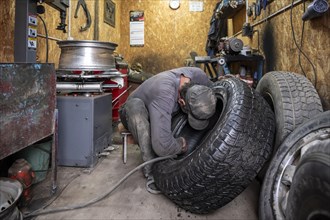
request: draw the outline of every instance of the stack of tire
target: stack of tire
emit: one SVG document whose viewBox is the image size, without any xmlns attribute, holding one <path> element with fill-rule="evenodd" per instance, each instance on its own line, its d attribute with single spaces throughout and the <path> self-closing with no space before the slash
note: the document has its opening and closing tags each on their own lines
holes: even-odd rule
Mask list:
<svg viewBox="0 0 330 220">
<path fill-rule="evenodd" d="M 262 185 L 260 197 L 259 212 L 259 217 L 264 220 L 281 219 L 330 219 L 330 208 L 329 204 L 330 198 L 330 111 L 323 112 L 319 96 L 310 81 L 302 75 L 288 72 L 270 72 L 263 77 L 257 86 L 257 90 L 267 101 L 272 107 L 274 111 L 276 119 L 276 133 L 274 149 L 271 161 L 263 169 L 267 173 L 261 172 Z"/>
<path fill-rule="evenodd" d="M 162 161 L 154 164 L 153 172 L 157 186 L 168 198 L 182 208 L 193 213 L 202 214 L 211 212 L 227 204 L 240 194 L 259 174 L 264 179 L 262 188 L 260 210 L 260 218 L 265 219 L 275 219 L 276 217 L 272 209 L 273 195 L 270 191 L 274 184 L 274 172 L 280 171 L 274 164 L 276 159 L 283 150 L 286 136 L 310 119 L 322 112 L 320 99 L 313 85 L 303 76 L 287 72 L 269 72 L 261 79 L 256 90 L 252 89 L 244 82 L 236 78 L 229 78 L 215 82 L 213 88 L 218 100 L 216 113 L 211 119 L 208 128 L 201 132 L 193 129 L 189 126 L 185 114 L 177 114 L 172 123 L 172 129 L 175 137 L 182 136 L 188 141 L 189 152 L 176 159 Z M 265 163 L 272 158 L 270 165 Z M 268 167 L 267 175 L 264 174 Z M 319 116 L 323 118 L 328 116 Z"/>
</svg>

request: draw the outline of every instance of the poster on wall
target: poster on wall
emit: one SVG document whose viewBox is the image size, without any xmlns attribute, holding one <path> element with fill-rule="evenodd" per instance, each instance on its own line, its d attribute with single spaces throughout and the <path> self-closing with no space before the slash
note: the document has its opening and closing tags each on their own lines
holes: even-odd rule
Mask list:
<svg viewBox="0 0 330 220">
<path fill-rule="evenodd" d="M 112 26 L 113 27 L 115 27 L 115 18 L 116 14 L 115 16 L 116 7 L 114 2 L 110 0 L 105 0 L 104 3 L 104 22 Z"/>
<path fill-rule="evenodd" d="M 189 3 L 189 11 L 192 12 L 202 12 L 203 10 L 203 1 L 190 0 Z"/>
<path fill-rule="evenodd" d="M 130 46 L 144 46 L 144 11 L 130 11 Z"/>
</svg>

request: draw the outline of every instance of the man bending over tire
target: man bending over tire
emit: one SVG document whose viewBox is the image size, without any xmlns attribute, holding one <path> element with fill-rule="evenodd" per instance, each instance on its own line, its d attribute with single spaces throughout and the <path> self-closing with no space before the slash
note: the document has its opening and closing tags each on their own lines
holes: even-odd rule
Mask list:
<svg viewBox="0 0 330 220">
<path fill-rule="evenodd" d="M 188 121 L 191 127 L 197 130 L 202 130 L 206 128 L 208 124 L 208 119 L 215 113 L 216 103 L 216 98 L 211 88 L 208 88 L 212 83 L 204 72 L 200 68 L 192 67 L 183 67 L 159 73 L 143 82 L 128 98 L 126 102 L 119 110 L 121 121 L 125 128 L 131 132 L 134 139 L 140 147 L 142 158 L 145 162 L 158 156 L 163 156 L 183 154 L 187 151 L 187 147 L 186 140 L 182 137 L 174 138 L 171 131 L 171 123 L 172 115 L 181 108 L 183 112 L 188 113 Z M 151 173 L 151 164 L 144 167 L 143 172 L 147 180 L 147 190 L 151 193 L 160 193 L 154 183 L 154 179 Z"/>
</svg>

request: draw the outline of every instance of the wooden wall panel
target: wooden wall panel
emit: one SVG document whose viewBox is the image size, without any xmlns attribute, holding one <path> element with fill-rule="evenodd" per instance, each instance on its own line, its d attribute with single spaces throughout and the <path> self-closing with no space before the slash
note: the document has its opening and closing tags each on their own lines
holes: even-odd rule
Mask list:
<svg viewBox="0 0 330 220">
<path fill-rule="evenodd" d="M 58 25 L 60 22 L 60 16 L 59 11 L 58 11 L 46 4 L 42 4 L 45 6 L 45 13 L 39 16 L 42 17 L 45 22 L 47 29 L 49 38 L 50 37 L 55 38 L 61 40 L 67 39 L 68 34 L 56 29 Z M 60 54 L 60 51 L 56 42 L 58 41 L 51 39 L 49 39 L 48 60 L 49 63 L 55 63 L 55 67 L 57 68 Z M 38 37 L 37 46 L 37 62 L 44 63 L 46 62 L 46 39 L 41 37 Z M 38 27 L 37 31 L 39 35 L 40 34 L 45 35 L 45 30 L 42 22 L 40 18 L 38 18 Z M 66 24 L 68 24 L 67 21 Z M 68 30 L 68 28 L 65 29 Z M 68 17 L 67 20 L 68 22 Z"/>
<path fill-rule="evenodd" d="M 14 33 L 14 23 L 12 22 L 15 16 L 14 0 L 9 0 L 7 1 L 2 1 L 0 7 L 0 37 L 0 62 L 14 62 L 14 37 L 13 39 Z"/>
<path fill-rule="evenodd" d="M 270 19 L 254 27 L 254 30 L 259 30 L 260 34 L 260 47 L 262 54 L 266 57 L 265 71 L 267 72 L 275 70 L 280 71 L 280 70 L 296 72 L 296 73 L 303 74 L 298 61 L 299 51 L 294 42 L 292 32 L 290 21 L 290 7 L 289 9 Z M 304 26 L 303 44 L 302 49 L 314 65 L 316 72 L 316 88 L 321 98 L 324 109 L 330 110 L 330 65 L 329 63 L 330 51 L 327 46 L 330 45 L 330 10 L 326 14 L 319 18 L 305 22 Z M 294 31 L 298 44 L 300 44 L 303 22 L 301 18 L 304 10 L 303 3 L 293 7 L 292 15 Z M 266 10 L 262 10 L 260 17 L 255 21 L 250 20 L 251 24 L 260 20 L 286 6 L 291 4 L 291 1 L 286 0 L 284 1 L 274 1 L 267 6 Z M 315 85 L 315 75 L 312 66 L 304 56 L 301 56 L 301 64 L 308 79 Z M 249 39 L 250 45 L 257 49 L 257 36 L 256 32 L 251 40 Z M 248 39 L 247 37 L 238 36 L 239 38 Z M 306 6 L 311 2 L 306 2 Z"/>
<path fill-rule="evenodd" d="M 0 33 L 2 37 L 0 43 L 0 62 L 14 62 L 14 31 L 15 9 L 15 0 L 9 0 L 7 1 L 2 1 L 0 9 L 1 21 L 0 19 L 1 25 Z M 46 10 L 44 14 L 40 16 L 44 19 L 46 24 L 50 38 L 49 41 L 49 62 L 55 63 L 57 68 L 60 54 L 60 50 L 57 44 L 57 40 L 69 40 L 69 33 L 64 33 L 61 31 L 56 29 L 60 21 L 59 12 L 45 3 L 44 5 Z M 92 23 L 90 28 L 84 32 L 79 31 L 80 27 L 86 25 L 86 18 L 81 7 L 78 13 L 78 18 L 74 18 L 74 15 L 78 0 L 71 0 L 71 5 L 69 10 L 71 11 L 71 24 L 70 37 L 76 40 L 94 40 L 95 2 L 96 1 L 86 0 L 87 6 L 90 12 L 92 19 Z M 97 40 L 110 42 L 119 43 L 120 39 L 120 18 L 121 0 L 113 0 L 116 4 L 116 26 L 115 28 L 103 22 L 104 0 L 99 0 L 99 11 L 98 15 L 99 21 L 99 39 Z M 38 37 L 37 62 L 46 62 L 46 40 L 42 37 Z M 40 19 L 38 19 L 38 33 L 44 35 L 46 34 L 42 23 Z M 67 20 L 66 25 L 68 23 L 69 16 L 67 12 Z"/>
<path fill-rule="evenodd" d="M 117 51 L 120 51 L 121 45 L 120 41 L 121 37 L 120 27 L 121 15 L 121 6 L 124 1 L 120 0 L 113 0 L 116 6 L 116 10 L 115 27 L 113 27 L 108 24 L 104 22 L 104 4 L 103 0 L 101 2 L 100 0 L 100 5 L 99 24 L 99 30 L 100 28 L 99 39 L 101 41 L 112 42 L 118 44 Z"/>
<path fill-rule="evenodd" d="M 50 36 L 64 40 L 72 39 L 75 40 L 96 40 L 108 42 L 113 42 L 118 44 L 120 40 L 120 29 L 119 25 L 120 15 L 120 10 L 121 0 L 114 1 L 116 5 L 116 22 L 117 26 L 113 27 L 105 23 L 103 18 L 104 14 L 104 1 L 99 0 L 99 4 L 98 9 L 99 11 L 97 16 L 98 20 L 98 35 L 98 39 L 94 38 L 95 36 L 94 29 L 95 31 L 95 1 L 91 1 L 85 0 L 88 9 L 91 15 L 92 22 L 90 28 L 85 31 L 81 32 L 80 30 L 81 26 L 86 26 L 86 17 L 82 8 L 79 9 L 78 14 L 78 18 L 74 18 L 74 15 L 76 8 L 78 0 L 71 0 L 70 10 L 71 12 L 71 26 L 70 33 L 63 33 L 62 31 L 56 30 L 56 28 L 59 22 L 59 12 L 47 5 L 45 5 L 46 11 L 44 15 L 41 15 L 44 17 Z M 49 62 L 54 62 L 57 68 L 60 54 L 60 50 L 55 40 L 49 40 L 49 54 L 52 54 L 49 57 Z M 45 62 L 45 38 L 38 38 L 39 47 L 38 48 L 38 56 L 40 62 Z M 44 26 L 38 25 L 38 32 L 44 34 L 43 27 Z M 67 23 L 68 25 L 69 15 L 67 15 Z"/>
<path fill-rule="evenodd" d="M 162 71 L 178 67 L 183 66 L 186 59 L 191 51 L 195 51 L 200 55 L 206 55 L 205 48 L 210 19 L 213 13 L 213 10 L 217 1 L 215 0 L 204 0 L 204 12 L 189 12 L 189 0 L 181 0 L 181 4 L 179 9 L 173 10 L 169 8 L 169 1 L 165 0 L 124 0 L 121 6 L 121 39 L 120 43 L 121 47 L 120 51 L 131 64 L 138 62 L 142 64 L 144 71 L 155 74 Z M 129 12 L 135 10 L 143 10 L 145 15 L 145 45 L 142 47 L 130 47 L 129 42 Z"/>
<path fill-rule="evenodd" d="M 119 44 L 117 52 L 124 55 L 125 59 L 130 63 L 140 62 L 147 72 L 154 73 L 168 69 L 183 66 L 185 59 L 189 57 L 189 53 L 193 50 L 201 55 L 205 55 L 205 45 L 209 28 L 209 22 L 215 5 L 217 0 L 204 0 L 204 12 L 189 12 L 189 0 L 181 0 L 181 7 L 177 10 L 173 10 L 169 8 L 169 1 L 165 0 L 126 0 L 128 1 L 113 0 L 116 5 L 116 24 L 115 28 L 103 22 L 104 1 L 100 0 L 98 17 L 99 21 L 99 40 L 113 42 Z M 49 62 L 54 62 L 57 68 L 60 52 L 55 39 L 67 40 L 69 36 L 65 33 L 56 29 L 59 22 L 59 12 L 48 5 L 44 3 L 46 10 L 45 14 L 41 15 L 45 20 L 48 30 L 49 36 L 54 39 L 49 39 Z M 7 22 L 5 26 L 9 31 L 9 35 L 2 32 L 2 35 L 8 37 L 1 49 L 1 62 L 13 62 L 14 4 L 16 0 L 11 0 L 1 7 L 1 16 L 5 16 Z M 145 10 L 145 46 L 140 48 L 132 47 L 129 46 L 129 10 Z M 94 34 L 94 24 L 95 18 L 94 9 L 95 1 L 86 1 L 87 5 L 92 17 L 92 27 L 85 32 L 79 32 L 80 26 L 84 25 L 86 21 L 81 7 L 77 19 L 73 17 L 77 2 L 77 0 L 71 0 L 71 38 L 79 40 L 93 40 Z M 38 36 L 38 42 L 37 57 L 39 62 L 46 62 L 46 39 Z M 38 32 L 44 35 L 45 31 L 39 18 Z"/>
</svg>

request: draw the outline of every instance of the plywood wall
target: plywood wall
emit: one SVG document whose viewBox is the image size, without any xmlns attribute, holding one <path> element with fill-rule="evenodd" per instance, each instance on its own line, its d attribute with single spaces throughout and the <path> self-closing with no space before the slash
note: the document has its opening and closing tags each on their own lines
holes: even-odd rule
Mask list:
<svg viewBox="0 0 330 220">
<path fill-rule="evenodd" d="M 75 12 L 78 0 L 71 0 L 70 3 L 71 4 L 69 9 L 67 9 L 71 11 L 71 22 L 70 24 L 71 28 L 67 27 L 67 33 L 64 34 L 62 31 L 56 30 L 56 28 L 59 22 L 59 12 L 52 8 L 46 5 L 46 12 L 43 16 L 49 30 L 49 35 L 64 40 L 72 39 L 75 40 L 96 40 L 108 42 L 113 42 L 119 44 L 120 38 L 120 28 L 117 22 L 120 20 L 120 16 L 121 0 L 114 1 L 116 5 L 116 16 L 117 24 L 114 28 L 108 24 L 104 22 L 103 18 L 104 12 L 104 1 L 98 1 L 98 13 L 96 17 L 95 14 L 96 1 L 90 1 L 86 0 L 87 7 L 91 15 L 92 22 L 90 28 L 85 31 L 81 32 L 80 29 L 81 27 L 86 25 L 86 17 L 82 8 L 79 9 L 77 18 L 73 17 Z M 60 54 L 60 50 L 57 45 L 55 40 L 50 40 L 50 45 L 49 54 L 51 54 L 48 61 L 56 63 L 57 67 Z M 46 42 L 44 38 L 38 38 L 39 47 L 38 52 L 38 57 L 41 62 L 45 62 L 45 42 Z M 43 28 L 40 24 L 38 27 L 38 33 L 44 33 Z M 69 20 L 69 13 L 67 19 L 67 25 Z"/>
<path fill-rule="evenodd" d="M 12 1 L 3 1 L 1 2 L 0 11 L 0 40 L 0 62 L 13 62 L 14 60 L 14 42 L 13 38 L 14 34 L 14 22 L 11 22 L 14 20 L 15 14 L 14 5 L 15 7 L 14 0 L 10 0 Z"/>
<path fill-rule="evenodd" d="M 195 51 L 200 55 L 206 55 L 205 48 L 210 19 L 217 1 L 213 0 L 204 0 L 204 12 L 189 12 L 189 0 L 181 0 L 181 4 L 179 9 L 175 10 L 170 9 L 168 0 L 126 0 L 122 1 L 121 32 L 121 52 L 130 63 L 141 63 L 145 71 L 154 74 L 169 69 L 183 66 L 186 59 L 191 51 Z M 142 47 L 130 47 L 129 42 L 129 11 L 140 10 L 144 11 L 145 17 L 145 45 Z"/>
<path fill-rule="evenodd" d="M 91 27 L 86 32 L 80 32 L 80 27 L 86 25 L 86 18 L 81 7 L 78 12 L 78 18 L 74 18 L 74 15 L 78 0 L 70 0 L 70 7 L 67 11 L 67 25 L 69 22 L 69 9 L 71 13 L 71 28 L 67 27 L 67 33 L 63 33 L 62 31 L 56 29 L 60 21 L 60 16 L 58 11 L 46 4 L 42 4 L 45 6 L 45 14 L 40 15 L 44 20 L 48 29 L 49 41 L 49 56 L 48 61 L 58 66 L 58 63 L 60 54 L 60 50 L 56 42 L 59 40 L 66 40 L 70 39 L 81 40 L 97 40 L 109 42 L 113 42 L 119 44 L 120 38 L 120 25 L 119 27 L 121 2 L 120 0 L 113 0 L 116 5 L 116 19 L 117 23 L 115 28 L 103 22 L 104 6 L 104 1 L 99 0 L 99 4 L 97 18 L 99 19 L 98 26 L 98 39 L 94 39 L 95 33 L 94 34 L 95 20 L 95 0 L 86 0 L 87 6 L 90 12 L 92 19 Z M 0 42 L 0 62 L 14 62 L 14 31 L 15 9 L 15 0 L 9 0 L 7 1 L 2 1 L 0 9 L 1 21 L 0 19 L 1 25 L 0 33 L 3 39 Z M 46 39 L 43 37 L 38 37 L 37 62 L 46 62 Z M 44 35 L 46 34 L 41 20 L 38 17 L 38 33 Z"/>
<path fill-rule="evenodd" d="M 92 17 L 92 27 L 85 32 L 79 32 L 80 26 L 85 25 L 86 20 L 81 7 L 77 19 L 73 17 L 75 9 L 77 4 L 77 0 L 71 0 L 71 26 L 70 33 L 64 33 L 56 29 L 59 22 L 59 12 L 51 7 L 45 4 L 46 12 L 41 16 L 45 21 L 51 38 L 49 41 L 49 62 L 55 63 L 57 68 L 60 54 L 60 50 L 56 44 L 56 40 L 66 40 L 70 38 L 78 40 L 94 40 L 95 33 L 94 32 L 95 18 L 99 19 L 99 36 L 98 40 L 103 41 L 110 41 L 118 44 L 117 52 L 123 55 L 126 60 L 131 64 L 138 62 L 141 63 L 145 71 L 154 74 L 167 69 L 183 66 L 186 59 L 191 51 L 195 51 L 201 55 L 205 55 L 205 45 L 209 26 L 209 22 L 215 5 L 217 0 L 201 0 L 204 4 L 204 12 L 189 12 L 189 0 L 181 0 L 181 5 L 179 9 L 175 10 L 169 9 L 169 0 L 113 0 L 116 5 L 116 26 L 113 27 L 103 22 L 104 4 L 103 0 L 99 0 L 99 11 L 96 18 L 95 15 L 95 0 L 86 0 L 87 5 Z M 1 8 L 0 14 L 8 19 L 1 19 L 2 24 L 6 20 L 5 27 L 7 31 L 0 30 L 2 35 L 6 37 L 5 41 L 1 43 L 1 62 L 13 62 L 14 14 L 15 0 L 8 0 Z M 130 47 L 129 42 L 129 10 L 143 10 L 145 13 L 145 43 L 144 47 Z M 38 37 L 38 43 L 37 58 L 39 62 L 46 62 L 46 40 L 42 37 Z M 38 33 L 45 35 L 45 31 L 39 18 Z M 68 24 L 69 18 L 66 19 Z"/>
<path fill-rule="evenodd" d="M 303 44 L 302 49 L 309 59 L 315 68 L 315 72 L 307 59 L 301 55 L 301 65 L 308 79 L 315 85 L 323 103 L 324 109 L 330 109 L 330 62 L 329 64 L 330 51 L 328 47 L 330 44 L 330 10 L 326 14 L 321 17 L 310 21 L 306 21 L 304 25 Z M 266 60 L 265 71 L 284 70 L 304 74 L 299 64 L 299 50 L 295 44 L 293 38 L 290 17 L 290 7 L 289 9 L 266 21 L 254 27 L 254 30 L 258 30 L 260 34 L 260 49 Z M 293 8 L 292 15 L 293 27 L 297 42 L 300 45 L 303 22 L 301 18 L 304 11 L 304 6 L 302 3 Z M 267 6 L 266 10 L 262 10 L 261 14 L 254 22 L 251 18 L 249 23 L 253 24 L 274 13 L 286 6 L 291 4 L 291 1 L 286 0 L 284 1 L 274 1 Z M 256 32 L 251 40 L 246 37 L 238 36 L 251 44 L 255 48 L 257 48 L 258 36 Z M 306 2 L 306 6 L 311 2 Z"/>
<path fill-rule="evenodd" d="M 45 4 L 46 13 L 41 16 L 45 19 L 50 36 L 56 39 L 66 40 L 70 37 L 79 40 L 93 40 L 95 35 L 94 31 L 95 17 L 99 19 L 99 40 L 113 42 L 118 44 L 117 52 L 123 55 L 130 64 L 141 63 L 145 71 L 154 74 L 164 70 L 182 66 L 191 51 L 195 51 L 200 55 L 205 55 L 205 45 L 211 16 L 217 0 L 203 0 L 204 12 L 189 12 L 189 0 L 181 0 L 181 7 L 176 10 L 169 9 L 169 0 L 113 0 L 116 5 L 116 26 L 113 27 L 103 22 L 104 0 L 99 0 L 99 13 L 95 16 L 95 0 L 86 0 L 93 21 L 91 28 L 85 32 L 79 32 L 79 28 L 86 22 L 82 9 L 79 10 L 78 19 L 72 17 L 78 0 L 71 0 L 71 30 L 70 34 L 56 30 L 59 20 L 59 12 Z M 307 59 L 302 57 L 301 61 L 306 77 L 315 83 L 325 109 L 330 109 L 330 64 L 329 59 L 330 51 L 328 47 L 330 43 L 330 11 L 325 15 L 314 20 L 305 22 L 305 29 L 302 49 L 314 65 L 316 74 Z M 260 51 L 266 58 L 265 71 L 284 70 L 303 74 L 298 61 L 299 50 L 294 44 L 290 22 L 290 9 L 254 27 L 259 33 Z M 15 0 L 1 1 L 0 13 L 1 19 L 0 62 L 14 62 L 14 28 Z M 130 10 L 143 10 L 145 14 L 145 47 L 129 47 L 129 14 Z M 289 0 L 274 1 L 268 5 L 267 9 L 262 11 L 261 15 L 255 20 L 250 19 L 251 24 L 259 21 L 291 3 Z M 293 26 L 297 38 L 300 42 L 303 23 L 301 19 L 303 12 L 303 3 L 293 8 Z M 49 41 L 49 62 L 54 62 L 57 67 L 60 51 L 54 39 Z M 37 56 L 40 62 L 45 62 L 45 39 L 39 36 Z M 246 44 L 250 44 L 253 48 L 257 48 L 257 31 L 251 39 L 246 37 L 238 36 Z M 240 12 L 238 17 L 233 20 L 234 25 L 242 23 L 245 19 L 245 13 Z M 38 33 L 44 34 L 44 30 L 39 19 Z M 236 25 L 233 32 L 237 31 Z"/>
</svg>

